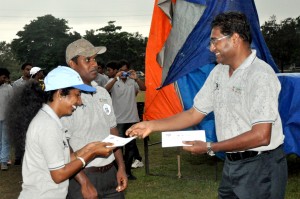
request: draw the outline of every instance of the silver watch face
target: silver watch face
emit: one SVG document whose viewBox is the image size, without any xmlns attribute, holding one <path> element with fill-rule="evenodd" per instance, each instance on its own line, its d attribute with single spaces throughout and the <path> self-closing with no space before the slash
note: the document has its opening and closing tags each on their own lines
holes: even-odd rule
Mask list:
<svg viewBox="0 0 300 199">
<path fill-rule="evenodd" d="M 216 154 L 210 149 L 208 152 L 208 155 L 213 156 Z"/>
<path fill-rule="evenodd" d="M 209 141 L 207 144 L 207 150 L 208 148 L 207 154 L 211 156 L 214 156 L 215 154 L 213 150 L 211 148 L 211 144 Z"/>
</svg>

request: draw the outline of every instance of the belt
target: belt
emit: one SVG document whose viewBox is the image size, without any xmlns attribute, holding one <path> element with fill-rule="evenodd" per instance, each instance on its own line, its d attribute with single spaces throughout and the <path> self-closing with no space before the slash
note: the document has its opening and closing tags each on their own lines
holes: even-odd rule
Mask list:
<svg viewBox="0 0 300 199">
<path fill-rule="evenodd" d="M 231 161 L 234 161 L 241 160 L 249 158 L 254 157 L 262 153 L 263 152 L 253 151 L 246 151 L 244 152 L 240 152 L 230 153 L 226 153 L 227 158 Z"/>
<path fill-rule="evenodd" d="M 269 153 L 281 147 L 283 145 L 279 145 L 278 147 L 272 150 L 262 151 L 261 152 L 255 151 L 248 151 L 240 152 L 230 153 L 226 153 L 227 158 L 231 161 L 236 161 L 245 159 L 257 156 L 261 154 L 268 153 Z"/>
<path fill-rule="evenodd" d="M 104 173 L 111 169 L 113 167 L 114 163 L 113 162 L 109 164 L 101 167 L 87 167 L 83 169 L 85 172 L 90 173 L 96 173 L 94 172 Z"/>
</svg>

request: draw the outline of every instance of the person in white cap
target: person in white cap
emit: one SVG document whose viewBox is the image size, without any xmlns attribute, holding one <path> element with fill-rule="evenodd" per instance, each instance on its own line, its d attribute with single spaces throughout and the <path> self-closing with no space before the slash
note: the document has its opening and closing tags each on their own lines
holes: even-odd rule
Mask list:
<svg viewBox="0 0 300 199">
<path fill-rule="evenodd" d="M 30 71 L 30 74 L 31 78 L 37 81 L 42 81 L 44 78 L 44 69 L 43 69 L 39 67 L 32 67 Z"/>
<path fill-rule="evenodd" d="M 66 199 L 69 181 L 68 179 L 82 169 L 90 161 L 97 156 L 106 157 L 112 153 L 113 147 L 106 147 L 112 145 L 111 143 L 97 142 L 92 142 L 87 144 L 70 155 L 70 148 L 66 136 L 66 130 L 61 123 L 60 118 L 66 115 L 71 115 L 76 108 L 82 104 L 81 97 L 81 92 L 95 92 L 94 88 L 84 84 L 78 73 L 69 67 L 59 66 L 50 72 L 45 79 L 45 85 L 41 87 L 38 82 L 32 81 L 28 84 L 26 84 L 21 94 L 26 95 L 33 95 L 26 99 L 37 99 L 28 101 L 27 107 L 40 107 L 30 123 L 26 135 L 26 142 L 24 158 L 22 168 L 22 175 L 23 179 L 22 190 L 18 199 L 47 199 L 51 198 L 62 199 Z M 24 121 L 18 121 L 19 125 L 23 126 Z M 33 92 L 26 92 L 29 88 Z M 26 107 L 22 109 L 26 112 Z"/>
<path fill-rule="evenodd" d="M 70 145 L 75 150 L 92 141 L 101 141 L 111 134 L 119 136 L 111 98 L 108 92 L 103 87 L 95 86 L 96 90 L 93 94 L 87 93 L 82 93 L 82 101 L 84 105 L 74 111 L 73 115 L 61 118 L 63 123 L 68 129 L 70 136 Z M 70 180 L 68 199 L 91 198 L 124 198 L 124 191 L 127 186 L 128 180 L 126 175 L 122 152 L 119 148 L 107 158 L 98 157 L 91 161 L 87 165 L 74 179 Z M 95 59 L 97 55 L 105 52 L 107 47 L 95 47 L 88 41 L 84 39 L 79 39 L 68 45 L 66 52 L 66 61 L 68 65 L 79 73 L 85 84 L 92 85 L 92 81 L 97 77 L 97 63 Z M 118 165 L 116 170 L 114 162 Z"/>
</svg>

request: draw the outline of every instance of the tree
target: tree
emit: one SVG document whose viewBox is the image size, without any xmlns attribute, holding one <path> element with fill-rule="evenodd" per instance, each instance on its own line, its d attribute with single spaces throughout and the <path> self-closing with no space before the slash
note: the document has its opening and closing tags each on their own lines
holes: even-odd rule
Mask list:
<svg viewBox="0 0 300 199">
<path fill-rule="evenodd" d="M 17 34 L 19 38 L 13 40 L 11 44 L 11 49 L 16 58 L 19 63 L 29 62 L 36 66 L 43 68 L 47 68 L 49 70 L 59 65 L 66 65 L 65 58 L 65 51 L 68 44 L 82 37 L 79 33 L 75 32 L 71 33 L 66 20 L 56 18 L 51 15 L 44 15 L 46 16 L 39 17 L 28 24 L 24 26 L 24 30 L 18 32 Z M 107 47 L 107 52 L 99 57 L 105 62 L 111 60 L 128 59 L 136 70 L 144 70 L 145 50 L 147 39 L 136 33 L 120 32 L 122 28 L 121 26 L 115 26 L 113 21 L 109 21 L 108 25 L 97 30 L 92 30 L 86 31 L 86 35 L 84 37 L 96 46 L 103 45 Z"/>
<path fill-rule="evenodd" d="M 87 31 L 84 37 L 95 45 L 103 45 L 107 47 L 107 52 L 99 57 L 105 62 L 107 62 L 110 60 L 116 60 L 125 59 L 129 61 L 135 70 L 140 70 L 144 71 L 145 65 L 145 53 L 147 38 L 142 37 L 138 32 L 134 33 L 123 32 L 121 26 L 115 26 L 115 21 L 109 21 L 107 26 L 94 30 Z"/>
<path fill-rule="evenodd" d="M 7 68 L 10 72 L 11 73 L 10 78 L 12 79 L 16 79 L 18 76 L 19 71 L 19 67 L 17 67 L 19 64 L 16 59 L 14 55 L 11 50 L 10 44 L 7 44 L 7 43 L 3 41 L 4 42 L 0 42 L 0 67 L 2 67 Z"/>
<path fill-rule="evenodd" d="M 276 63 L 280 68 L 283 73 L 285 67 L 292 65 L 290 64 L 300 65 L 299 59 L 300 45 L 300 17 L 296 18 L 297 19 L 288 18 L 284 20 L 279 24 L 276 21 L 276 17 L 272 16 L 269 21 L 265 22 L 263 26 L 261 27 L 262 33 Z"/>
<path fill-rule="evenodd" d="M 14 39 L 11 44 L 12 50 L 15 54 L 17 58 L 20 62 L 31 62 L 33 65 L 49 69 L 49 70 L 59 65 L 65 64 L 65 51 L 67 44 L 76 39 L 81 38 L 80 34 L 75 32 L 74 34 L 68 33 L 70 29 L 67 25 L 67 21 L 63 19 L 56 18 L 51 15 L 44 15 L 46 16 L 39 17 L 35 20 L 31 21 L 31 24 L 25 25 L 24 30 L 18 32 L 19 39 Z"/>
</svg>

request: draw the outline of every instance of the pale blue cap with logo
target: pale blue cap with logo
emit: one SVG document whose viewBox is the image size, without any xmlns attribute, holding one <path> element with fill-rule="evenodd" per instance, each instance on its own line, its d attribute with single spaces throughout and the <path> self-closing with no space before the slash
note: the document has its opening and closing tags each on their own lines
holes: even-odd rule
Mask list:
<svg viewBox="0 0 300 199">
<path fill-rule="evenodd" d="M 96 90 L 95 88 L 86 84 L 84 84 L 80 76 L 76 71 L 69 67 L 63 66 L 58 66 L 58 67 L 49 72 L 47 76 L 45 77 L 44 81 L 45 87 L 45 91 L 57 90 L 59 89 L 71 87 L 78 89 L 82 91 L 91 92 L 95 92 Z"/>
</svg>

